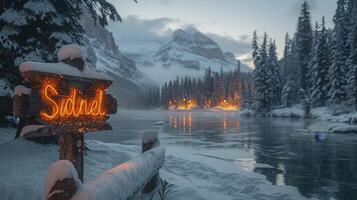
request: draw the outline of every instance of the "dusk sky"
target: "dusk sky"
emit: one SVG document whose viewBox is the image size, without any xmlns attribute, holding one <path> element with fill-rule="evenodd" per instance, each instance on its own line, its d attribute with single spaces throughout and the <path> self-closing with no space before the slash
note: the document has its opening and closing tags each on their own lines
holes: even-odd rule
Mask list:
<svg viewBox="0 0 357 200">
<path fill-rule="evenodd" d="M 279 56 L 281 56 L 286 32 L 293 33 L 296 28 L 297 20 L 303 0 L 206 0 L 138 0 L 138 4 L 132 0 L 111 0 L 118 10 L 123 19 L 122 23 L 111 24 L 109 28 L 114 34 L 120 46 L 127 41 L 144 40 L 160 40 L 170 35 L 172 31 L 178 28 L 183 28 L 190 25 L 195 27 L 203 33 L 207 33 L 213 39 L 220 44 L 224 51 L 230 51 L 245 62 L 249 64 L 250 56 L 250 44 L 252 32 L 256 29 L 261 36 L 265 32 L 277 41 Z M 309 0 L 311 7 L 312 21 L 321 21 L 322 16 L 326 17 L 327 25 L 331 27 L 333 25 L 332 20 L 336 6 L 336 0 Z"/>
</svg>

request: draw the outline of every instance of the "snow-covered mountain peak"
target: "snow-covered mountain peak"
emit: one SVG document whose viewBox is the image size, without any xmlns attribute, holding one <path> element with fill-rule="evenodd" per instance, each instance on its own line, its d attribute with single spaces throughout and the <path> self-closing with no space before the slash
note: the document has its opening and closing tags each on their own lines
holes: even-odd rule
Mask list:
<svg viewBox="0 0 357 200">
<path fill-rule="evenodd" d="M 213 40 L 193 27 L 191 26 L 185 29 L 179 29 L 174 32 L 169 40 L 164 43 L 161 47 L 154 55 L 154 63 L 160 63 L 166 67 L 175 66 L 183 68 L 199 70 L 201 71 L 210 67 L 214 71 L 219 72 L 221 68 L 225 71 L 236 69 L 237 65 L 237 61 L 235 57 L 232 53 L 224 53 L 218 44 Z M 242 71 L 251 71 L 246 65 L 242 66 Z"/>
<path fill-rule="evenodd" d="M 180 29 L 174 32 L 172 36 L 157 52 L 155 56 L 158 60 L 165 62 L 171 59 L 176 60 L 177 57 L 183 58 L 181 61 L 188 60 L 184 57 L 186 57 L 192 61 L 192 56 L 198 56 L 207 59 L 216 59 L 225 62 L 224 56 L 222 51 L 218 44 L 208 37 L 191 27 L 184 30 Z M 190 56 L 188 55 L 193 54 Z"/>
<path fill-rule="evenodd" d="M 188 27 L 184 29 L 184 32 L 189 35 L 192 36 L 197 33 L 199 33 L 199 31 L 195 28 L 192 26 L 188 26 Z"/>
<path fill-rule="evenodd" d="M 212 39 L 191 26 L 184 29 L 179 29 L 173 32 L 171 36 L 163 40 L 152 45 L 152 41 L 142 42 L 136 42 L 129 47 L 131 51 L 126 54 L 130 59 L 134 60 L 139 70 L 142 71 L 159 84 L 174 79 L 178 76 L 189 76 L 202 77 L 206 69 L 211 68 L 211 71 L 220 72 L 221 68 L 226 72 L 237 69 L 238 61 L 232 53 L 224 53 L 218 44 Z M 241 64 L 241 71 L 246 72 L 250 72 L 252 71 L 247 65 Z M 140 50 L 145 47 L 145 51 Z"/>
</svg>

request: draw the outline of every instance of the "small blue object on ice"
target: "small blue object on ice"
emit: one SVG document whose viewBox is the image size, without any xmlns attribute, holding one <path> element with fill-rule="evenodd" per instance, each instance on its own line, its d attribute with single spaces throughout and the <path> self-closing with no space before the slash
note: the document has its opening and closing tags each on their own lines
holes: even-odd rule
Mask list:
<svg viewBox="0 0 357 200">
<path fill-rule="evenodd" d="M 314 138 L 317 142 L 319 142 L 325 139 L 325 134 L 323 133 L 315 133 Z"/>
</svg>

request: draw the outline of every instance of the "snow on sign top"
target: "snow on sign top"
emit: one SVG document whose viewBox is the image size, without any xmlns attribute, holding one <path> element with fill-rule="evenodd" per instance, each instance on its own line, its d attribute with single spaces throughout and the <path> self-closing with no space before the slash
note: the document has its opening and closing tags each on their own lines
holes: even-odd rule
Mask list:
<svg viewBox="0 0 357 200">
<path fill-rule="evenodd" d="M 81 59 L 85 60 L 85 55 L 84 57 L 83 51 L 82 51 L 80 46 L 76 44 L 71 44 L 67 45 L 63 45 L 59 50 L 57 55 L 59 60 L 61 61 L 66 59 L 68 58 L 72 60 L 72 59 L 77 58 L 83 58 Z"/>
<path fill-rule="evenodd" d="M 69 65 L 62 63 L 47 63 L 33 62 L 29 61 L 29 62 L 22 63 L 19 68 L 20 68 L 20 72 L 23 73 L 28 71 L 32 71 L 48 73 L 62 75 L 79 77 L 83 78 L 96 79 L 102 80 L 113 81 L 113 79 L 109 76 L 102 73 L 99 73 L 92 70 L 87 67 L 86 66 L 82 72 L 78 69 Z"/>
<path fill-rule="evenodd" d="M 110 76 L 100 73 L 96 72 L 92 70 L 87 67 L 84 67 L 83 72 L 77 68 L 64 63 L 47 63 L 33 62 L 29 61 L 21 64 L 19 68 L 21 73 L 29 71 L 43 72 L 52 74 L 61 75 L 71 76 L 85 78 L 112 81 L 114 80 Z M 82 50 L 80 46 L 76 44 L 68 44 L 70 45 L 65 45 L 60 48 L 57 55 L 59 60 L 62 61 L 66 59 L 72 60 L 76 58 L 82 58 L 85 62 L 85 57 Z"/>
</svg>

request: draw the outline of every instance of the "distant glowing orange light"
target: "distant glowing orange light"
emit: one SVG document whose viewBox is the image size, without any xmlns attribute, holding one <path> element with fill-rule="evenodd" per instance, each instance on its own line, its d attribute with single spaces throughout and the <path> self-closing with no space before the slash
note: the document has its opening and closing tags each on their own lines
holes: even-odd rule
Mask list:
<svg viewBox="0 0 357 200">
<path fill-rule="evenodd" d="M 43 100 L 47 102 L 51 107 L 51 113 L 43 112 L 40 113 L 42 117 L 49 120 L 53 120 L 59 117 L 68 117 L 91 116 L 104 116 L 106 113 L 102 109 L 103 97 L 104 93 L 103 91 L 99 91 L 94 99 L 88 100 L 83 98 L 78 95 L 79 91 L 76 89 L 72 89 L 69 97 L 66 97 L 56 101 L 53 97 L 58 95 L 58 91 L 53 85 L 49 84 L 45 84 L 43 88 Z"/>
<path fill-rule="evenodd" d="M 240 109 L 241 108 L 237 105 L 235 105 L 235 104 L 232 100 L 232 102 L 225 100 L 223 100 L 219 105 L 214 108 L 216 108 L 227 111 L 235 111 Z"/>
</svg>

